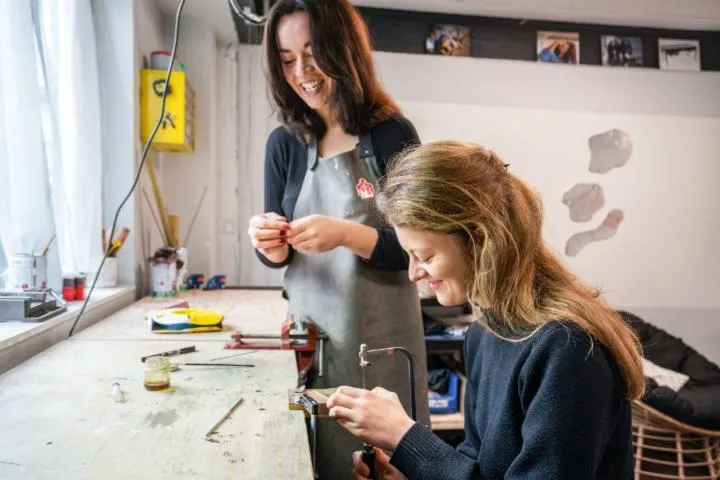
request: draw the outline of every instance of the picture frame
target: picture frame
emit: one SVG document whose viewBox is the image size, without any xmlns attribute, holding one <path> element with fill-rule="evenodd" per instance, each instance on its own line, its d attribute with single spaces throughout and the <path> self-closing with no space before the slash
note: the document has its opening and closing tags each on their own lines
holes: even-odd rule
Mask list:
<svg viewBox="0 0 720 480">
<path fill-rule="evenodd" d="M 701 59 L 700 44 L 699 40 L 691 39 L 658 38 L 659 69 L 664 70 L 693 71 L 701 71 Z"/>
<path fill-rule="evenodd" d="M 580 64 L 580 34 L 576 32 L 544 31 L 537 31 L 537 61 L 543 63 Z"/>
<path fill-rule="evenodd" d="M 643 40 L 639 37 L 622 36 L 612 35 L 601 35 L 601 62 L 603 66 L 644 67 Z"/>
<path fill-rule="evenodd" d="M 471 29 L 469 26 L 446 24 L 433 24 L 429 26 L 425 41 L 425 53 L 428 54 L 448 56 L 458 56 L 467 57 L 471 56 Z"/>
</svg>

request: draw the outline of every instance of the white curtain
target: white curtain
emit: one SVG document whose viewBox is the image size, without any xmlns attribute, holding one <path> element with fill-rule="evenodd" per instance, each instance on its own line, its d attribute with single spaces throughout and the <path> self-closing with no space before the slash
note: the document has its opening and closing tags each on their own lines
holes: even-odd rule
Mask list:
<svg viewBox="0 0 720 480">
<path fill-rule="evenodd" d="M 38 22 L 41 35 L 42 54 L 51 117 L 47 134 L 58 140 L 52 144 L 56 147 L 48 156 L 53 209 L 56 227 L 61 269 L 66 272 L 94 272 L 98 266 L 102 252 L 101 242 L 102 218 L 102 163 L 100 101 L 96 44 L 90 0 L 38 0 Z"/>
<path fill-rule="evenodd" d="M 54 234 L 58 263 L 57 270 L 64 272 L 92 272 L 97 268 L 101 253 L 101 143 L 97 62 L 90 0 L 0 0 L 0 145 L 0 238 L 6 254 L 41 252 Z M 51 286 L 59 289 L 59 278 L 51 279 Z"/>
<path fill-rule="evenodd" d="M 54 234 L 53 219 L 49 203 L 48 170 L 45 154 L 45 141 L 42 128 L 42 103 L 43 95 L 40 89 L 38 61 L 31 4 L 30 0 L 0 0 L 0 94 L 0 237 L 6 255 L 42 252 Z"/>
</svg>

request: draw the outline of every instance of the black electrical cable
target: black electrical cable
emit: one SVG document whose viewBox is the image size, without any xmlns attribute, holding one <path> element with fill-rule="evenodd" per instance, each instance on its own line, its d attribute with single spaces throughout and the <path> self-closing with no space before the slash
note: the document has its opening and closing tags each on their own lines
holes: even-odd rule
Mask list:
<svg viewBox="0 0 720 480">
<path fill-rule="evenodd" d="M 163 120 L 165 113 L 166 96 L 168 92 L 175 59 L 179 34 L 181 14 L 186 0 L 180 0 L 176 13 L 173 40 L 171 56 L 165 79 L 165 87 L 162 94 L 161 107 L 159 117 L 156 124 L 143 149 L 140 162 L 134 182 L 130 190 L 116 211 L 109 237 L 108 245 L 104 246 L 105 253 L 98 269 L 91 287 L 88 292 L 82 307 L 71 328 L 67 338 L 71 337 L 81 317 L 85 310 L 110 250 L 110 243 L 114 237 L 115 230 L 120 212 L 133 193 L 137 185 L 142 172 L 147 154 L 151 144 Z"/>
</svg>

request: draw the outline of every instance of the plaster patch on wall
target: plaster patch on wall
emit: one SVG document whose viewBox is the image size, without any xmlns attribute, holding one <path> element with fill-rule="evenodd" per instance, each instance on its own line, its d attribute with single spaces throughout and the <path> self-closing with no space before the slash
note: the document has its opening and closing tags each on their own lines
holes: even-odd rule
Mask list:
<svg viewBox="0 0 720 480">
<path fill-rule="evenodd" d="M 624 213 L 618 209 L 612 209 L 606 216 L 603 222 L 594 229 L 580 232 L 573 235 L 567 240 L 565 248 L 565 254 L 572 257 L 576 256 L 587 246 L 591 243 L 601 241 L 607 240 L 615 236 L 620 224 L 624 219 Z"/>
<path fill-rule="evenodd" d="M 578 183 L 565 192 L 562 198 L 562 203 L 568 207 L 571 220 L 575 222 L 588 222 L 604 205 L 604 196 L 602 188 L 599 184 L 593 183 Z"/>
<path fill-rule="evenodd" d="M 619 168 L 625 165 L 629 160 L 633 150 L 633 142 L 629 134 L 619 129 L 613 129 L 605 132 L 593 135 L 588 140 L 590 152 L 589 172 L 603 174 L 608 172 L 614 168 Z"/>
</svg>

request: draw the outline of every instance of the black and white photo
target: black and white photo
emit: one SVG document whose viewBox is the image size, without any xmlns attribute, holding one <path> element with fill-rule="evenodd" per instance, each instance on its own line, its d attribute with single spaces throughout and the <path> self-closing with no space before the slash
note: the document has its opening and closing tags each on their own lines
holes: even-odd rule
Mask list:
<svg viewBox="0 0 720 480">
<path fill-rule="evenodd" d="M 680 39 L 668 39 L 660 38 L 658 41 L 659 63 L 660 70 L 671 70 L 700 71 L 700 64 L 701 60 L 700 53 L 700 45 L 698 40 Z"/>
<path fill-rule="evenodd" d="M 639 67 L 644 66 L 643 49 L 642 39 L 638 37 L 626 37 L 611 35 L 604 35 L 601 37 L 602 55 L 602 65 L 607 66 L 616 66 Z"/>
</svg>

